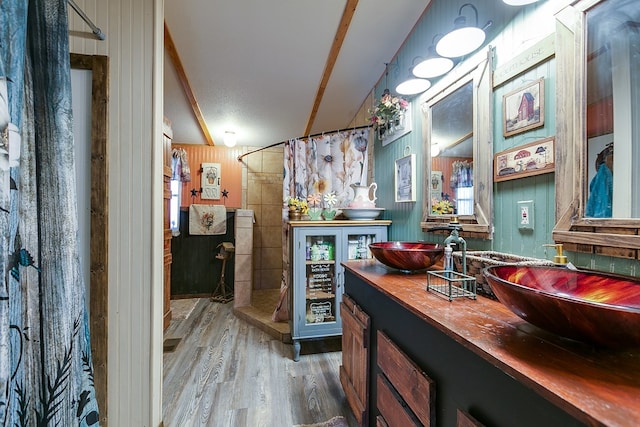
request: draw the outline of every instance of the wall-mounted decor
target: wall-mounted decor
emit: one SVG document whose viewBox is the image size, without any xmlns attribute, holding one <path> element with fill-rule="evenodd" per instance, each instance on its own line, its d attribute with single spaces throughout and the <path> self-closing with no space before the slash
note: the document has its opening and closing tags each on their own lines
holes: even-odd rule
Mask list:
<svg viewBox="0 0 640 427">
<path fill-rule="evenodd" d="M 395 202 L 416 202 L 416 181 L 415 177 L 416 173 L 416 163 L 415 154 L 410 154 L 395 161 Z"/>
<path fill-rule="evenodd" d="M 378 137 L 381 140 L 383 147 L 390 143 L 411 132 L 412 128 L 411 103 L 408 103 L 406 109 L 391 123 L 385 127 L 383 126 L 379 127 Z"/>
<path fill-rule="evenodd" d="M 496 153 L 494 157 L 494 181 L 497 182 L 552 172 L 555 170 L 554 153 L 554 137 L 549 137 L 533 143 Z"/>
<path fill-rule="evenodd" d="M 494 89 L 539 64 L 547 60 L 555 54 L 555 34 L 552 33 L 531 47 L 522 52 L 518 55 L 504 64 L 496 68 L 493 74 L 493 85 Z"/>
<path fill-rule="evenodd" d="M 437 201 L 441 200 L 442 196 L 443 188 L 443 182 L 444 180 L 442 171 L 431 170 L 431 179 L 429 183 L 430 192 L 431 200 L 435 200 Z"/>
<path fill-rule="evenodd" d="M 515 135 L 544 125 L 544 78 L 536 80 L 536 81 L 509 93 L 503 96 L 503 133 L 505 137 Z"/>
<path fill-rule="evenodd" d="M 221 163 L 202 163 L 201 191 L 200 195 L 201 199 L 208 199 L 219 200 L 221 196 L 220 188 L 221 176 Z"/>
</svg>

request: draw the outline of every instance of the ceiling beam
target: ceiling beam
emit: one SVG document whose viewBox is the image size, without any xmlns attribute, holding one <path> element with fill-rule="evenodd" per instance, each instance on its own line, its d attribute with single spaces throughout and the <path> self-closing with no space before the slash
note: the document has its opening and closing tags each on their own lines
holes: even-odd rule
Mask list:
<svg viewBox="0 0 640 427">
<path fill-rule="evenodd" d="M 198 103 L 192 90 L 176 48 L 165 20 L 164 27 L 164 38 L 165 48 L 178 75 L 179 80 L 181 84 L 185 94 L 188 99 L 194 114 L 198 122 L 202 132 L 208 145 L 212 146 L 216 145 L 209 131 Z"/>
<path fill-rule="evenodd" d="M 313 125 L 327 85 L 344 41 L 359 0 L 348 0 L 346 5 L 327 59 L 319 87 L 315 98 L 313 107 L 304 132 L 302 133 L 305 135 L 309 134 Z"/>
</svg>

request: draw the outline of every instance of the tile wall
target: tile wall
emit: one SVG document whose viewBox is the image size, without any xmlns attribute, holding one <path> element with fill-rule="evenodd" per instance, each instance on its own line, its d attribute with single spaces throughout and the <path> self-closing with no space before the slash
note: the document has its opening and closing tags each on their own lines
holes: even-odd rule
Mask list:
<svg viewBox="0 0 640 427">
<path fill-rule="evenodd" d="M 279 146 L 248 155 L 243 160 L 246 164 L 247 177 L 246 194 L 246 208 L 255 211 L 253 254 L 254 289 L 279 289 L 282 275 L 282 193 L 283 171 L 283 147 Z"/>
</svg>

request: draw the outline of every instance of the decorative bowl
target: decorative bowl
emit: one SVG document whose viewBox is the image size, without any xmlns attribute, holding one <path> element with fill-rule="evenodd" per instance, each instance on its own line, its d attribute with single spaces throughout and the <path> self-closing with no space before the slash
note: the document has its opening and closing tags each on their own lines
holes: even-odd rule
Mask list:
<svg viewBox="0 0 640 427">
<path fill-rule="evenodd" d="M 348 219 L 353 220 L 372 220 L 378 217 L 386 208 L 341 208 L 342 212 Z"/>
<path fill-rule="evenodd" d="M 489 266 L 483 272 L 497 298 L 515 314 L 521 318 L 541 328 L 567 338 L 611 348 L 631 348 L 640 347 L 640 279 L 598 272 L 575 270 L 559 267 L 537 266 L 512 266 Z"/>
<path fill-rule="evenodd" d="M 375 258 L 382 263 L 390 267 L 407 272 L 423 270 L 431 266 L 441 259 L 444 254 L 444 247 L 438 244 L 419 242 L 405 242 L 394 241 L 390 242 L 379 242 L 370 244 L 369 248 Z"/>
</svg>

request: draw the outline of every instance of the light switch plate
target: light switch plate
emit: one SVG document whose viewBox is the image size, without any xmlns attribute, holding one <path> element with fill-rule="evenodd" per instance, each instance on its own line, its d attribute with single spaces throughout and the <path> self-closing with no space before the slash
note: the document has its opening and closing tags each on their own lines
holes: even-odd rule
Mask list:
<svg viewBox="0 0 640 427">
<path fill-rule="evenodd" d="M 521 201 L 517 202 L 517 213 L 518 217 L 517 220 L 518 228 L 522 230 L 534 230 L 534 203 L 531 199 L 527 201 Z"/>
</svg>

